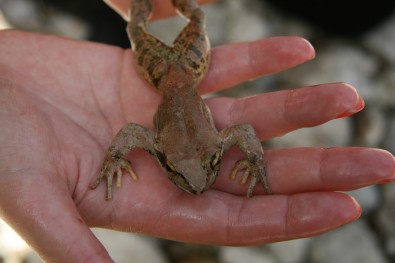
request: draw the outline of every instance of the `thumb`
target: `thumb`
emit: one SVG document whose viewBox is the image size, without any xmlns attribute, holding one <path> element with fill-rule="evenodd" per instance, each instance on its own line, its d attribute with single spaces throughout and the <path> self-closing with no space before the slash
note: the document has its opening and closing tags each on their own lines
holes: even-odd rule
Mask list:
<svg viewBox="0 0 395 263">
<path fill-rule="evenodd" d="M 66 188 L 62 191 L 55 187 L 47 187 L 43 186 L 44 191 L 39 191 L 32 194 L 30 190 L 38 188 L 30 187 L 21 187 L 19 185 L 18 189 L 3 189 L 0 193 L 0 214 L 5 221 L 34 249 L 45 262 L 113 262 L 105 249 L 93 234 L 80 216 L 71 197 Z"/>
</svg>

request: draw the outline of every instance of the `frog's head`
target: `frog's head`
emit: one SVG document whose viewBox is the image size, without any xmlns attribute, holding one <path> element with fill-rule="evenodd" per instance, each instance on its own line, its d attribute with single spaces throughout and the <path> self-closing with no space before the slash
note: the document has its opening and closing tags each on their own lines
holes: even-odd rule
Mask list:
<svg viewBox="0 0 395 263">
<path fill-rule="evenodd" d="M 213 154 L 205 155 L 200 155 L 199 151 L 196 152 L 196 155 L 192 155 L 187 157 L 176 154 L 172 154 L 166 155 L 158 152 L 158 158 L 160 161 L 162 166 L 167 173 L 170 180 L 180 188 L 187 192 L 194 194 L 200 194 L 202 193 L 213 185 L 218 174 L 221 162 L 223 152 L 223 148 L 216 148 Z"/>
</svg>

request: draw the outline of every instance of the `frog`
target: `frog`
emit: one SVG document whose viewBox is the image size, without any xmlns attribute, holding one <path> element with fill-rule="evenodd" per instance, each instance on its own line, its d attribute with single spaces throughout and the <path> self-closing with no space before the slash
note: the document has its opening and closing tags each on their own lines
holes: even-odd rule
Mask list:
<svg viewBox="0 0 395 263">
<path fill-rule="evenodd" d="M 130 20 L 127 26 L 127 31 L 138 70 L 150 86 L 162 93 L 162 99 L 153 118 L 153 130 L 136 123 L 128 123 L 124 125 L 111 142 L 97 177 L 91 185 L 91 189 L 96 189 L 104 178 L 107 182 L 106 199 L 111 199 L 114 176 L 116 177 L 116 186 L 121 188 L 123 171 L 129 174 L 136 182 L 139 178 L 133 169 L 132 162 L 125 157 L 132 150 L 140 148 L 154 156 L 169 178 L 177 187 L 191 194 L 198 195 L 209 189 L 215 182 L 219 172 L 224 153 L 233 147 L 238 147 L 244 154 L 246 158 L 236 161 L 230 175 L 230 179 L 235 179 L 238 173 L 243 173 L 241 183 L 245 184 L 250 178 L 250 182 L 246 196 L 250 198 L 257 183 L 261 182 L 266 192 L 270 194 L 270 189 L 267 181 L 266 170 L 261 142 L 250 124 L 242 123 L 220 130 L 216 128 L 211 112 L 199 93 L 199 85 L 208 70 L 210 59 L 210 44 L 206 30 L 206 17 L 196 0 L 171 0 L 174 7 L 179 14 L 188 20 L 186 25 L 175 39 L 171 46 L 166 44 L 148 32 L 146 28 L 152 12 L 152 0 L 132 0 L 130 7 Z"/>
</svg>

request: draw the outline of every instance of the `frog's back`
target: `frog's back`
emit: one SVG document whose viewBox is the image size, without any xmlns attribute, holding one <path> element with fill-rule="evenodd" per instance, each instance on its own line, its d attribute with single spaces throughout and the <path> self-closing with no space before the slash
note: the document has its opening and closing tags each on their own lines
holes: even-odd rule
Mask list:
<svg viewBox="0 0 395 263">
<path fill-rule="evenodd" d="M 185 94 L 165 95 L 163 101 L 160 106 L 159 106 L 154 119 L 154 133 L 157 142 L 166 143 L 165 140 L 172 144 L 171 148 L 181 150 L 182 147 L 188 148 L 192 145 L 197 145 L 203 147 L 206 145 L 217 145 L 222 144 L 218 138 L 218 132 L 214 125 L 209 109 L 196 91 L 190 91 L 188 95 Z"/>
</svg>

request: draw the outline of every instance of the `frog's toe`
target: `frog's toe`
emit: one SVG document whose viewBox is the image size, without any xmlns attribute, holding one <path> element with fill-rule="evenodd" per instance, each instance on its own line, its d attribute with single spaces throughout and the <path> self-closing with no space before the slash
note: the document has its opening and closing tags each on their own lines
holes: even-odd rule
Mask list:
<svg viewBox="0 0 395 263">
<path fill-rule="evenodd" d="M 270 193 L 270 191 L 269 187 L 267 183 L 266 174 L 264 165 L 254 164 L 252 164 L 249 160 L 245 159 L 246 160 L 241 160 L 237 162 L 236 162 L 235 166 L 232 171 L 230 177 L 231 181 L 235 179 L 238 172 L 240 171 L 244 171 L 242 178 L 240 182 L 241 184 L 245 184 L 247 181 L 249 177 L 251 177 L 250 184 L 248 188 L 247 195 L 247 197 L 251 197 L 256 184 L 259 181 L 261 181 L 265 189 L 266 193 Z"/>
<path fill-rule="evenodd" d="M 132 165 L 129 160 L 122 159 L 121 162 L 121 168 L 126 170 L 132 178 L 134 181 L 138 181 L 139 177 L 138 176 L 134 171 Z"/>
<path fill-rule="evenodd" d="M 233 180 L 235 179 L 238 172 L 244 170 L 244 173 L 241 182 L 241 184 L 245 184 L 250 174 L 250 163 L 246 159 L 244 160 L 240 160 L 237 162 L 236 163 L 230 175 L 230 179 Z"/>
<path fill-rule="evenodd" d="M 120 161 L 114 162 L 116 163 L 112 162 L 100 173 L 103 173 L 107 180 L 107 192 L 106 199 L 108 200 L 112 198 L 112 187 L 114 174 L 116 177 L 116 187 L 119 188 L 122 186 L 122 181 L 123 169 L 127 171 L 132 178 L 132 179 L 136 181 L 138 180 L 138 176 L 137 175 L 133 170 L 131 163 L 127 160 L 123 159 L 118 160 Z M 98 177 L 103 177 L 103 175 L 102 175 Z"/>
<path fill-rule="evenodd" d="M 91 184 L 91 189 L 96 189 L 101 182 L 104 177 L 107 185 L 106 194 L 106 199 L 108 200 L 112 198 L 112 187 L 113 183 L 114 175 L 116 176 L 116 187 L 120 188 L 122 185 L 122 181 L 123 169 L 127 171 L 133 180 L 137 181 L 139 176 L 134 172 L 131 163 L 127 160 L 121 159 L 116 161 L 112 160 L 107 160 L 103 165 L 100 172 L 95 181 Z"/>
<path fill-rule="evenodd" d="M 122 169 L 126 170 L 135 182 L 136 181 L 139 179 L 136 173 L 135 173 L 131 164 L 128 160 L 122 159 L 119 162 L 119 164 L 116 170 L 116 174 L 117 180 L 116 185 L 119 189 L 122 185 L 122 176 L 123 174 Z"/>
<path fill-rule="evenodd" d="M 257 181 L 257 174 L 255 167 L 246 159 L 244 160 L 237 161 L 231 173 L 230 177 L 231 181 L 235 179 L 238 172 L 240 171 L 244 171 L 243 174 L 240 184 L 244 185 L 247 181 L 249 177 L 251 177 L 251 181 L 247 192 L 247 197 L 251 197 L 252 193 Z"/>
<path fill-rule="evenodd" d="M 104 177 L 108 178 L 107 177 L 107 176 L 109 173 L 108 171 L 111 167 L 111 165 L 109 165 L 109 162 L 105 162 L 100 170 L 99 174 L 96 179 L 95 179 L 91 185 L 91 189 L 96 189 L 99 185 Z"/>
<path fill-rule="evenodd" d="M 107 187 L 106 196 L 106 200 L 108 200 L 112 198 L 112 185 L 113 177 L 113 173 L 109 174 L 108 174 L 106 178 L 107 180 Z"/>
</svg>

